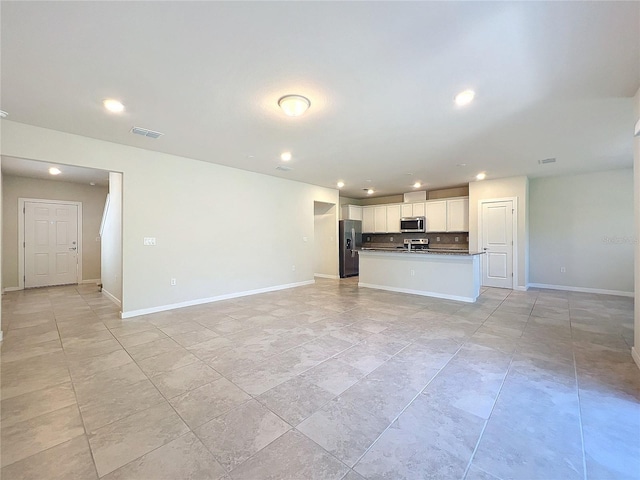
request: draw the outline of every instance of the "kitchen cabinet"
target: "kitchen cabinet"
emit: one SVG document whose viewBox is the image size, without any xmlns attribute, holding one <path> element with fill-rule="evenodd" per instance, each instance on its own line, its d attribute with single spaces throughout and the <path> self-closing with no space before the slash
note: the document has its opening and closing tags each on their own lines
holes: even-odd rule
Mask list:
<svg viewBox="0 0 640 480">
<path fill-rule="evenodd" d="M 362 208 L 362 229 L 363 233 L 375 233 L 375 214 L 373 206 L 366 206 Z"/>
<path fill-rule="evenodd" d="M 426 232 L 445 232 L 447 229 L 447 200 L 439 200 L 437 201 L 428 201 L 425 206 L 426 226 Z"/>
<path fill-rule="evenodd" d="M 374 233 L 383 233 L 387 232 L 387 206 L 385 205 L 374 206 Z"/>
<path fill-rule="evenodd" d="M 388 205 L 386 208 L 386 224 L 387 232 L 400 232 L 400 220 L 402 212 L 400 203 L 396 205 Z"/>
<path fill-rule="evenodd" d="M 447 200 L 447 232 L 468 232 L 469 228 L 469 198 L 461 198 L 459 199 Z"/>
<path fill-rule="evenodd" d="M 342 205 L 342 220 L 358 220 L 363 221 L 363 207 L 355 205 Z"/>
<path fill-rule="evenodd" d="M 404 203 L 401 205 L 402 211 L 401 217 L 410 217 L 425 216 L 425 202 L 420 202 L 418 203 Z"/>
</svg>

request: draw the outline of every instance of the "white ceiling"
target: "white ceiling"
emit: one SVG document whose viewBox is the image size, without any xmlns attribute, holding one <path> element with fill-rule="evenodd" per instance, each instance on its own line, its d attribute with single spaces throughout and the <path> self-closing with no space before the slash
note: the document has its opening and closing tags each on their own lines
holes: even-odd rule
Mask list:
<svg viewBox="0 0 640 480">
<path fill-rule="evenodd" d="M 11 120 L 330 187 L 343 179 L 345 196 L 364 197 L 363 187 L 373 187 L 380 196 L 409 191 L 415 180 L 427 182 L 427 189 L 465 184 L 483 170 L 489 179 L 514 175 L 551 175 L 631 166 L 633 117 L 631 98 L 640 85 L 640 2 L 5 2 L 1 3 L 2 104 Z M 277 108 L 277 99 L 288 92 L 306 95 L 313 105 L 303 117 L 288 118 Z M 119 98 L 128 108 L 123 115 L 106 114 L 100 102 L 107 97 Z M 452 98 L 466 87 L 477 91 L 476 100 L 467 108 L 455 107 Z M 165 133 L 158 141 L 128 133 L 134 124 Z M 276 170 L 281 151 L 293 152 L 289 173 Z M 541 166 L 537 160 L 555 156 L 558 163 Z"/>
<path fill-rule="evenodd" d="M 2 164 L 1 166 L 3 175 L 9 175 L 75 183 L 83 184 L 87 185 L 93 183 L 99 186 L 109 186 L 109 172 L 101 170 L 60 164 L 43 162 L 6 156 L 2 156 Z M 52 167 L 56 167 L 62 172 L 55 176 L 51 175 L 48 170 Z"/>
</svg>

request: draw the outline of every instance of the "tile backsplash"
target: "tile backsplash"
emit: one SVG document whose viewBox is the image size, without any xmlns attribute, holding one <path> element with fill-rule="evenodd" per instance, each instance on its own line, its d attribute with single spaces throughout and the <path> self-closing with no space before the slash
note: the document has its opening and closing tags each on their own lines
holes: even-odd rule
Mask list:
<svg viewBox="0 0 640 480">
<path fill-rule="evenodd" d="M 386 247 L 397 246 L 402 246 L 405 238 L 428 238 L 430 247 L 442 247 L 468 248 L 468 232 L 458 232 L 456 233 L 400 233 L 378 234 L 363 234 L 363 246 L 367 247 L 382 246 Z"/>
</svg>

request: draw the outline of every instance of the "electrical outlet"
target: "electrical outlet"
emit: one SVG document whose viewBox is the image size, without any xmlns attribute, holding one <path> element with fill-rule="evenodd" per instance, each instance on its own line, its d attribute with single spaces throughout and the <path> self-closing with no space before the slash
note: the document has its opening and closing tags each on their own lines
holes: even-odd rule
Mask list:
<svg viewBox="0 0 640 480">
<path fill-rule="evenodd" d="M 455 242 L 459 242 L 459 237 L 455 237 L 454 240 Z"/>
<path fill-rule="evenodd" d="M 156 238 L 154 237 L 144 237 L 143 240 L 143 245 L 146 246 L 155 246 L 156 244 Z"/>
<path fill-rule="evenodd" d="M 367 236 L 367 241 L 371 241 L 371 237 L 369 236 Z"/>
<path fill-rule="evenodd" d="M 307 242 L 308 241 L 308 237 L 304 236 L 303 238 L 303 242 Z"/>
<path fill-rule="evenodd" d="M 294 265 L 292 265 L 292 271 L 295 271 L 296 270 L 296 266 Z"/>
<path fill-rule="evenodd" d="M 566 273 L 566 268 L 564 267 L 560 267 L 560 272 L 562 273 Z"/>
<path fill-rule="evenodd" d="M 410 276 L 413 276 L 411 277 L 415 276 L 415 270 L 411 269 L 410 272 Z"/>
<path fill-rule="evenodd" d="M 391 236 L 390 238 L 390 242 L 393 242 L 394 241 L 394 237 Z"/>
<path fill-rule="evenodd" d="M 170 284 L 171 286 L 175 286 L 177 285 L 177 281 L 176 278 L 171 278 L 170 280 Z"/>
<path fill-rule="evenodd" d="M 440 236 L 436 237 L 436 241 L 439 242 L 440 242 L 440 237 L 438 237 Z"/>
</svg>

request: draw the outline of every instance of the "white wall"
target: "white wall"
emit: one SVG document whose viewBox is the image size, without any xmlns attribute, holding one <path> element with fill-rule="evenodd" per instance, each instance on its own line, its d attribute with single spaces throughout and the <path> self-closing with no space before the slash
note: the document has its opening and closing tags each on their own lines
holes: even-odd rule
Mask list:
<svg viewBox="0 0 640 480">
<path fill-rule="evenodd" d="M 102 244 L 101 266 L 103 291 L 119 304 L 121 305 L 122 299 L 122 181 L 122 174 L 115 172 L 109 172 L 109 204 L 105 216 L 103 231 L 101 238 Z"/>
<path fill-rule="evenodd" d="M 3 245 L 2 255 L 3 259 L 2 280 L 4 288 L 18 287 L 19 281 L 18 255 L 19 251 L 18 238 L 18 201 L 19 197 L 57 200 L 82 202 L 82 243 L 81 247 L 82 263 L 82 280 L 100 280 L 100 242 L 96 240 L 98 236 L 103 206 L 107 191 L 105 187 L 51 180 L 5 175 L 3 181 L 2 211 L 4 226 L 2 231 Z"/>
<path fill-rule="evenodd" d="M 336 205 L 319 202 L 314 202 L 314 271 L 317 276 L 339 278 L 339 272 L 338 243 L 336 233 L 337 213 L 337 209 Z"/>
<path fill-rule="evenodd" d="M 631 295 L 634 289 L 633 258 L 634 254 L 633 169 L 620 169 L 611 171 L 531 179 L 529 198 L 530 228 L 530 284 L 538 286 L 548 285 L 589 290 L 604 290 L 613 293 L 625 293 Z M 567 270 L 561 274 L 561 267 Z"/>
<path fill-rule="evenodd" d="M 478 209 L 480 200 L 512 197 L 516 197 L 518 205 L 517 230 L 517 245 L 518 249 L 517 262 L 517 268 L 514 272 L 516 279 L 516 284 L 519 289 L 525 289 L 528 283 L 529 251 L 527 216 L 528 204 L 528 178 L 524 176 L 513 177 L 493 180 L 478 181 L 469 183 L 469 215 L 470 219 L 469 228 L 469 249 L 476 252 L 479 248 L 479 222 Z"/>
<path fill-rule="evenodd" d="M 634 359 L 640 368 L 640 136 L 634 138 L 634 194 L 635 216 L 635 297 L 634 342 L 634 346 L 632 352 Z M 640 121 L 640 87 L 634 96 L 633 105 L 634 103 L 635 122 Z"/>
<path fill-rule="evenodd" d="M 194 303 L 212 298 L 312 282 L 314 271 L 312 242 L 304 242 L 302 237 L 313 238 L 314 218 L 314 201 L 338 204 L 338 191 L 180 157 L 2 120 L 2 155 L 96 168 L 123 173 L 122 311 L 125 316 L 168 305 Z M 143 246 L 143 237 L 157 237 L 157 246 Z M 177 278 L 177 286 L 170 286 L 170 278 Z"/>
</svg>

